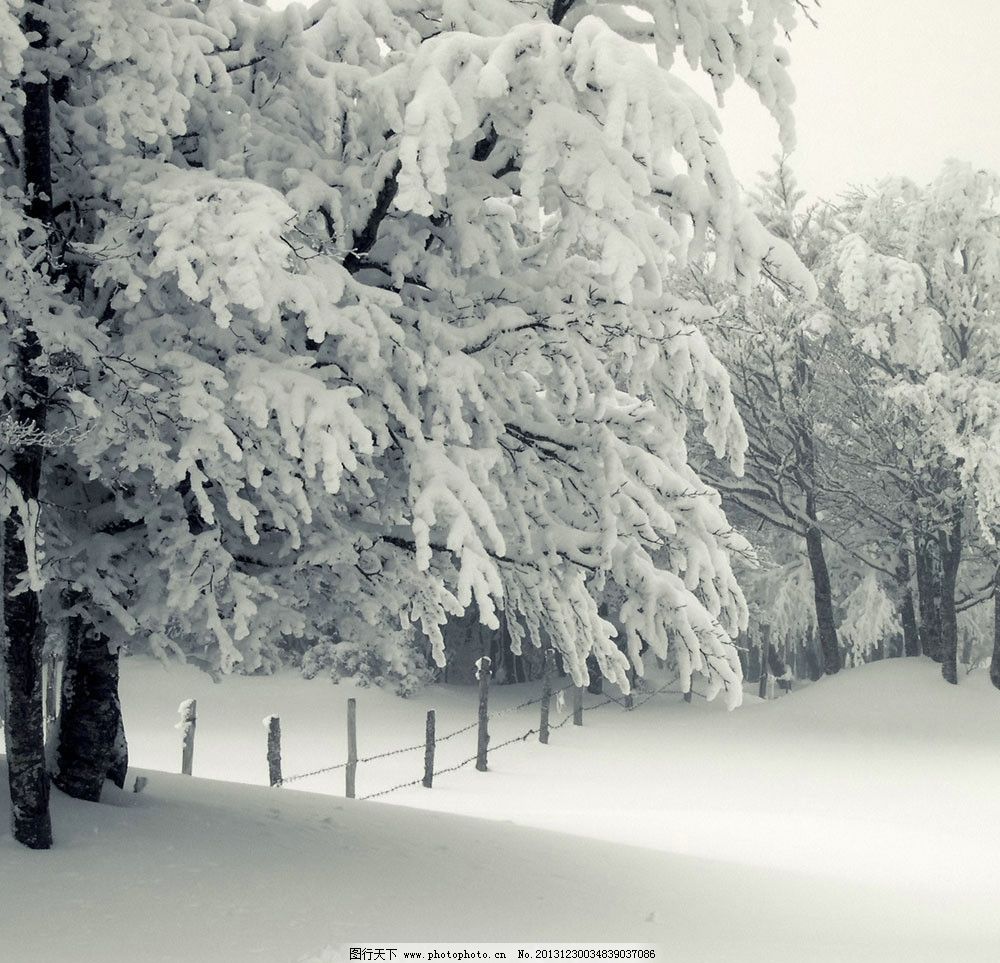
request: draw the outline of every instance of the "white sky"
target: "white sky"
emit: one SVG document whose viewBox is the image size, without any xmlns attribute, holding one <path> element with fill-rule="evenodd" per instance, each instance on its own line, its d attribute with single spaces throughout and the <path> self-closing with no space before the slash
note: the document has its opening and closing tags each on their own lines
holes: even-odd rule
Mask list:
<svg viewBox="0 0 1000 963">
<path fill-rule="evenodd" d="M 791 161 L 802 188 L 814 196 L 832 197 L 847 186 L 870 182 L 888 174 L 904 174 L 918 181 L 930 180 L 949 156 L 1000 170 L 1000 0 L 825 0 L 817 12 L 818 30 L 801 21 L 789 46 L 792 59 L 791 73 L 798 93 L 795 108 L 798 147 Z M 775 123 L 744 86 L 731 89 L 719 114 L 724 126 L 723 141 L 735 173 L 748 187 L 778 149 Z"/>
</svg>

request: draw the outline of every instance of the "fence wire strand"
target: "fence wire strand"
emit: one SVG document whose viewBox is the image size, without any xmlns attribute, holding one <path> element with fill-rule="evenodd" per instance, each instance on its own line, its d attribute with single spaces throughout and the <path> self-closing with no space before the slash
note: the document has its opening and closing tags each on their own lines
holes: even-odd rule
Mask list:
<svg viewBox="0 0 1000 963">
<path fill-rule="evenodd" d="M 300 774 L 284 777 L 276 785 L 280 786 L 287 783 L 346 768 L 350 763 L 342 762 L 330 766 Z M 367 763 L 413 751 L 425 749 L 426 743 L 422 741 L 420 744 L 359 758 L 357 764 Z M 435 738 L 435 743 L 443 742 L 478 726 L 478 719 L 477 721 L 443 736 Z"/>
<path fill-rule="evenodd" d="M 631 712 L 655 696 L 666 692 L 680 676 L 676 675 L 663 686 L 647 694 L 641 699 L 633 702 L 631 706 L 626 702 L 609 695 L 603 701 L 587 706 L 582 706 L 582 711 L 587 712 L 614 703 Z M 282 786 L 288 783 L 344 769 L 348 766 L 348 761 L 326 767 L 282 778 L 276 785 Z M 425 741 L 419 744 L 359 758 L 356 764 L 366 763 L 427 748 Z M 422 784 L 423 776 L 377 792 L 358 797 L 362 800 L 374 799 L 402 789 Z M 528 707 L 542 703 L 544 695 L 488 716 L 490 722 Z M 515 743 L 525 741 L 540 730 L 533 728 L 522 734 L 486 749 L 488 753 Z M 435 739 L 435 745 L 448 740 L 478 727 L 478 720 Z M 478 753 L 457 764 L 432 772 L 432 777 L 449 773 L 464 767 L 478 758 Z M 573 720 L 573 712 L 571 708 L 560 722 L 548 725 L 549 731 L 555 731 Z M 554 697 L 576 686 L 571 682 L 550 693 L 550 697 Z"/>
</svg>

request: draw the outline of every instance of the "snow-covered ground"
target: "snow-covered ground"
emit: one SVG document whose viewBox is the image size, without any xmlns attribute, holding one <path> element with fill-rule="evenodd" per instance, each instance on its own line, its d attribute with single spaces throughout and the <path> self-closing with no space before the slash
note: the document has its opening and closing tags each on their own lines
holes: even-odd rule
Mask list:
<svg viewBox="0 0 1000 963">
<path fill-rule="evenodd" d="M 361 756 L 422 742 L 425 709 L 436 708 L 439 735 L 474 721 L 476 696 L 471 689 L 434 687 L 411 699 L 286 674 L 271 679 L 229 679 L 217 686 L 197 671 L 135 658 L 124 663 L 123 694 L 133 762 L 150 778 L 143 794 L 116 794 L 100 807 L 53 796 L 57 849 L 32 855 L 0 835 L 1 958 L 20 961 L 300 961 L 350 941 L 653 941 L 663 945 L 665 959 L 691 961 L 989 961 L 1000 959 L 1000 752 L 1000 696 L 979 672 L 948 688 L 929 661 L 892 661 L 852 670 L 767 704 L 750 697 L 738 712 L 664 693 L 629 713 L 613 704 L 587 712 L 583 729 L 563 725 L 546 748 L 534 736 L 495 751 L 486 775 L 470 766 L 439 776 L 432 791 L 415 785 L 372 801 L 342 800 L 342 769 L 277 789 L 226 783 L 266 783 L 264 715 L 280 715 L 287 776 L 345 759 L 345 702 L 357 697 Z M 421 776 L 422 750 L 359 766 L 358 793 L 362 796 Z M 195 777 L 174 776 L 181 762 L 176 707 L 185 698 L 198 698 Z M 537 727 L 537 705 L 495 718 L 493 745 Z M 475 753 L 475 730 L 440 745 L 436 765 L 443 768 Z M 498 713 L 539 694 L 531 685 L 493 689 L 492 708 Z"/>
</svg>

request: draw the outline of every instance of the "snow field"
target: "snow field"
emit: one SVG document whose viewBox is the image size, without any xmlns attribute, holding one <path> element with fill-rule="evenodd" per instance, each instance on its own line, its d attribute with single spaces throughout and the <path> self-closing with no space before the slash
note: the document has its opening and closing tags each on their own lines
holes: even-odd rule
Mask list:
<svg viewBox="0 0 1000 963">
<path fill-rule="evenodd" d="M 994 747 L 1000 737 L 1000 699 L 980 672 L 955 689 L 942 684 L 932 663 L 906 660 L 869 665 L 765 704 L 749 697 L 740 711 L 663 694 L 629 714 L 614 705 L 585 713 L 585 727 L 562 726 L 546 748 L 532 738 L 497 751 L 486 775 L 470 766 L 374 802 L 343 800 L 343 771 L 301 782 L 309 792 L 234 784 L 266 781 L 264 715 L 281 716 L 286 774 L 344 760 L 345 699 L 358 698 L 360 755 L 421 742 L 425 709 L 435 707 L 441 734 L 475 719 L 475 690 L 433 686 L 412 699 L 283 674 L 273 679 L 228 679 L 219 686 L 192 670 L 132 658 L 124 664 L 123 691 L 133 759 L 151 780 L 142 794 L 118 793 L 99 807 L 54 796 L 57 849 L 31 855 L 0 836 L 0 889 L 7 946 L 17 947 L 17 961 L 295 961 L 334 957 L 348 941 L 658 941 L 668 961 L 988 961 L 1000 957 L 1000 923 L 995 912 L 1000 831 L 1000 774 Z M 359 795 L 420 775 L 423 754 L 415 751 L 358 767 Z M 179 768 L 178 702 L 198 698 L 194 779 L 154 770 Z M 537 725 L 537 705 L 494 721 L 493 743 Z M 439 746 L 438 767 L 474 753 L 475 730 Z M 534 696 L 537 685 L 494 688 L 491 703 L 498 712 Z"/>
</svg>

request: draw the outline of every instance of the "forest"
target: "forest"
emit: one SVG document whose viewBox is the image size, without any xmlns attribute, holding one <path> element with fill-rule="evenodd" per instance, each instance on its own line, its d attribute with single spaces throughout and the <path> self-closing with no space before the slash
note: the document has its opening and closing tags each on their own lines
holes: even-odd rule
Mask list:
<svg viewBox="0 0 1000 963">
<path fill-rule="evenodd" d="M 133 657 L 198 667 L 225 689 L 233 677 L 267 681 L 289 672 L 407 695 L 474 681 L 476 658 L 491 655 L 499 683 L 538 680 L 549 648 L 567 684 L 630 694 L 653 672 L 674 672 L 682 689 L 737 710 L 762 672 L 805 685 L 885 659 L 933 659 L 945 687 L 983 676 L 1000 686 L 1000 175 L 959 157 L 924 183 L 896 173 L 826 198 L 803 191 L 796 176 L 795 32 L 823 29 L 823 7 L 811 0 L 432 0 L 312 0 L 1 0 L 0 5 L 0 284 L 3 723 L 13 839 L 31 850 L 59 846 L 49 790 L 94 803 L 129 772 L 129 734 L 118 683 Z M 753 93 L 779 130 L 780 152 L 752 185 L 734 175 L 718 113 L 677 71 L 704 74 L 718 99 L 740 85 Z M 55 732 L 42 705 L 59 700 Z"/>
</svg>

